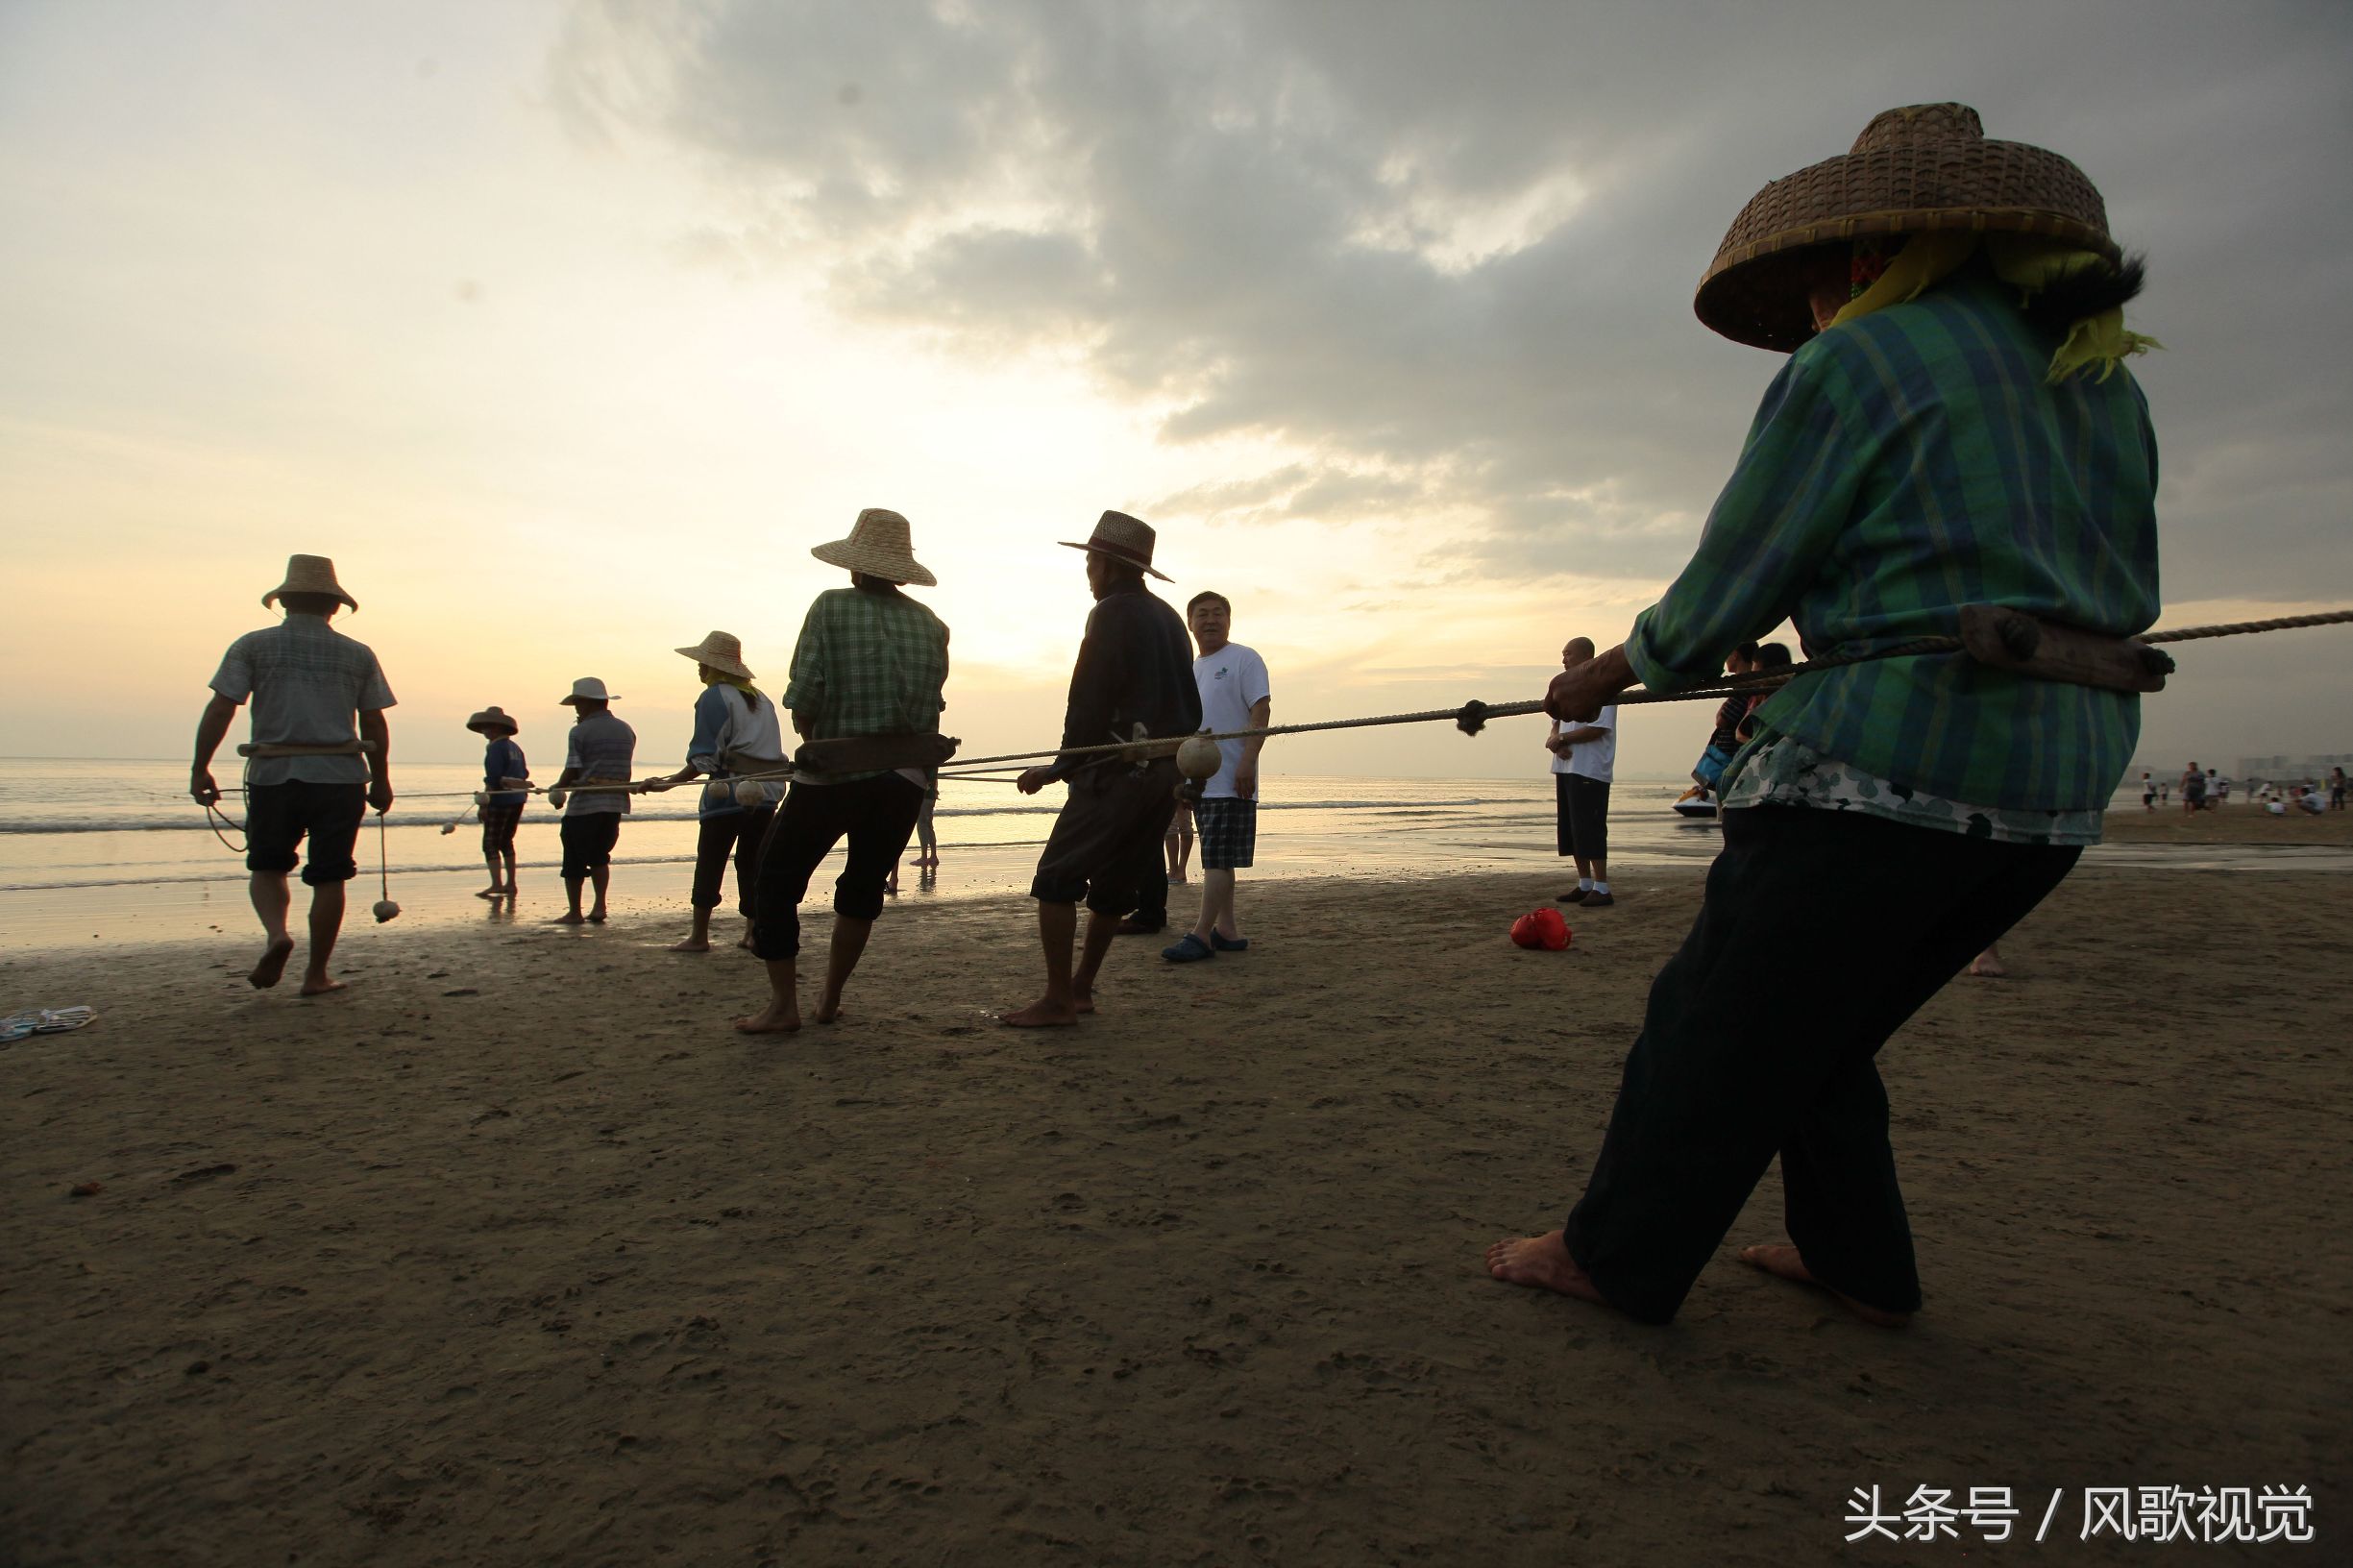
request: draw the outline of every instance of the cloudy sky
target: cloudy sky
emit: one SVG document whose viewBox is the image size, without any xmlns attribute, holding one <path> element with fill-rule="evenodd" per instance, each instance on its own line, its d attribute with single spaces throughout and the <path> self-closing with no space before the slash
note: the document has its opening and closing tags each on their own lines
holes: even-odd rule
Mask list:
<svg viewBox="0 0 2353 1568">
<path fill-rule="evenodd" d="M 2353 210 L 2353 11 L 2340 4 L 1596 5 L 985 0 L 342 6 L 0 0 L 0 498 L 15 634 L 0 651 L 0 748 L 14 754 L 181 755 L 221 646 L 254 625 L 290 550 L 333 555 L 398 692 L 397 748 L 414 758 L 469 758 L 464 714 L 496 700 L 546 735 L 574 674 L 603 675 L 657 758 L 683 741 L 693 671 L 669 649 L 724 626 L 779 687 L 803 605 L 841 577 L 806 554 L 870 504 L 908 513 L 959 656 L 948 723 L 974 750 L 1050 743 L 1087 597 L 1072 539 L 1111 505 L 1155 522 L 1177 594 L 1218 587 L 1274 670 L 1279 717 L 1304 719 L 1535 696 L 1566 635 L 1614 641 L 1684 559 L 1777 359 L 1701 329 L 1689 297 L 1730 217 L 1764 182 L 1843 150 L 1877 109 L 1942 98 L 1973 103 L 1993 135 L 2057 148 L 2100 184 L 2118 235 L 2152 262 L 2135 324 L 2169 346 L 2139 365 L 2160 430 L 2169 624 L 2352 603 L 2348 247 Z M 2320 630 L 2188 651 L 2172 691 L 2148 702 L 2145 757 L 2353 749 L 2342 693 L 2353 631 Z M 1433 728 L 1286 742 L 1278 771 L 1474 775 L 1541 769 L 1527 721 L 1471 741 Z M 1671 707 L 1629 718 L 1621 770 L 1679 772 L 1703 738 L 1704 714 Z"/>
</svg>

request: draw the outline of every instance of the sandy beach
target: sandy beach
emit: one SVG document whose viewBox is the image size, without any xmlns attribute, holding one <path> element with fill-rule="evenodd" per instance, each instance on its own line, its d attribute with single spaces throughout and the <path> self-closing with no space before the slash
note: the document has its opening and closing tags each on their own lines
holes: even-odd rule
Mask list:
<svg viewBox="0 0 2353 1568">
<path fill-rule="evenodd" d="M 760 990 L 748 959 L 661 952 L 675 921 L 387 929 L 350 948 L 350 993 L 318 1003 L 246 988 L 247 941 L 7 959 L 9 995 L 99 1006 L 94 1026 L 0 1048 L 6 1104 L 4 1542 L 29 1564 L 1620 1562 L 1929 1560 L 1925 1548 L 1842 1544 L 1853 1488 L 2010 1486 L 2028 1538 L 2053 1487 L 2068 1488 L 2044 1551 L 2055 1560 L 2142 1560 L 2148 1544 L 2079 1539 L 2083 1485 L 2309 1486 L 2322 1543 L 2346 1530 L 2353 1260 L 2348 1259 L 2346 877 L 2084 870 L 2004 945 L 2016 978 L 1952 984 L 1883 1054 L 1929 1301 L 1908 1331 L 1870 1330 L 1819 1295 L 1742 1268 L 1731 1248 L 1780 1235 L 1771 1176 L 1670 1330 L 1488 1281 L 1478 1254 L 1495 1237 L 1558 1224 L 1597 1143 L 1646 987 L 1696 907 L 1699 872 L 1671 865 L 1621 877 L 1619 908 L 1581 919 L 1567 954 L 1515 950 L 1504 927 L 1552 887 L 1546 876 L 1279 882 L 1255 891 L 1256 951 L 1179 970 L 1123 941 L 1085 1028 L 1032 1036 L 993 1023 L 1036 979 L 1030 906 L 1016 898 L 942 902 L 886 917 L 839 1026 L 754 1043 L 723 1027 Z"/>
</svg>

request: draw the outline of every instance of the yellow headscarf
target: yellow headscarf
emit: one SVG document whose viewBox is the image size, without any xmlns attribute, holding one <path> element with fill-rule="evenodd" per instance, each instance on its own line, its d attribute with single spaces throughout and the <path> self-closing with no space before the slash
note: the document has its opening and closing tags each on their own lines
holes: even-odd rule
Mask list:
<svg viewBox="0 0 2353 1568">
<path fill-rule="evenodd" d="M 2086 268 L 2112 265 L 2096 253 L 2069 247 L 2060 241 L 2024 234 L 1955 231 L 1915 233 L 1888 263 L 1878 279 L 1839 311 L 1830 324 L 1835 327 L 1893 304 L 1909 302 L 1954 271 L 1982 246 L 1998 277 L 2021 290 L 2022 304 L 2045 287 Z M 2155 339 L 2125 329 L 2120 306 L 2073 322 L 2053 356 L 2046 380 L 2052 385 L 2097 365 L 2097 380 L 2106 380 L 2124 357 L 2164 346 Z"/>
<path fill-rule="evenodd" d="M 705 664 L 703 677 L 707 685 L 727 685 L 756 698 L 763 696 L 748 678 L 737 677 Z"/>
</svg>

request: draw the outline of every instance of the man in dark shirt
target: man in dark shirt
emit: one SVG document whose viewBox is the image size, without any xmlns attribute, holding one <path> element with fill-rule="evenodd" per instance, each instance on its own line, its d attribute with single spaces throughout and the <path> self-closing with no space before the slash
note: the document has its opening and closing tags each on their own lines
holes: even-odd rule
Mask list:
<svg viewBox="0 0 2353 1568">
<path fill-rule="evenodd" d="M 1071 757 L 1067 749 L 1149 737 L 1175 739 L 1199 730 L 1201 710 L 1187 630 L 1176 611 L 1146 590 L 1144 575 L 1170 580 L 1152 567 L 1155 530 L 1133 517 L 1107 510 L 1087 543 L 1065 543 L 1087 552 L 1087 577 L 1096 600 L 1071 678 L 1062 743 L 1066 751 L 1048 766 L 1029 769 L 1017 782 L 1025 795 L 1061 779 L 1070 790 L 1032 880 L 1048 976 L 1044 996 L 1003 1018 L 1011 1026 L 1073 1025 L 1082 1014 L 1093 1013 L 1092 984 L 1121 919 L 1133 909 L 1140 875 L 1157 857 L 1173 813 L 1178 772 L 1171 756 L 1132 764 L 1112 753 Z M 1083 896 L 1091 912 L 1083 952 L 1072 968 L 1077 904 Z"/>
</svg>

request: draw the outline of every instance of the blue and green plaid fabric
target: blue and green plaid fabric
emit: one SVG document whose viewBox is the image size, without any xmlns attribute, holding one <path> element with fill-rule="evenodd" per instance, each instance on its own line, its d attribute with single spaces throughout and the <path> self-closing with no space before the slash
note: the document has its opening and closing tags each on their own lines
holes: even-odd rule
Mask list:
<svg viewBox="0 0 2353 1568">
<path fill-rule="evenodd" d="M 1956 635 L 1960 605 L 1992 602 L 2116 636 L 2145 630 L 2159 614 L 2155 445 L 2144 397 L 2129 373 L 2045 385 L 2052 347 L 1992 277 L 1967 270 L 1925 295 L 1826 331 L 1795 353 L 1770 388 L 1692 560 L 1657 604 L 1638 616 L 1625 651 L 1646 687 L 1673 692 L 1719 678 L 1725 652 L 1792 618 L 1811 657 L 1861 652 L 1927 635 Z M 1781 734 L 1884 780 L 1947 798 L 2040 812 L 2103 807 L 2131 758 L 2139 728 L 2139 698 L 1981 668 L 1958 652 L 1862 664 L 1798 678 L 1761 706 L 1751 750 Z"/>
<path fill-rule="evenodd" d="M 822 592 L 812 603 L 796 648 L 783 706 L 793 713 L 795 727 L 813 740 L 867 735 L 937 733 L 948 669 L 948 628 L 924 605 L 897 591 L 885 594 L 847 588 Z M 842 775 L 842 781 L 876 775 Z"/>
</svg>

